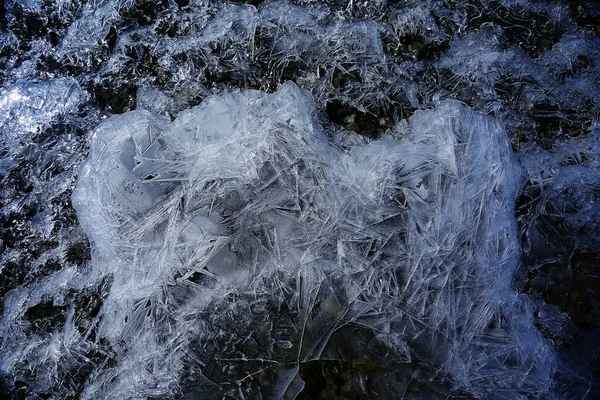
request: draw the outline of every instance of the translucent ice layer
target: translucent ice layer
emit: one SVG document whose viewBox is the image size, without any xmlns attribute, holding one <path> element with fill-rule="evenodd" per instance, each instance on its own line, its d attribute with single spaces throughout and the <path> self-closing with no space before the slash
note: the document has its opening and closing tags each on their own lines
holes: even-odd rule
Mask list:
<svg viewBox="0 0 600 400">
<path fill-rule="evenodd" d="M 597 203 L 600 184 L 600 7 L 594 1 L 298 0 L 6 0 L 0 3 L 0 394 L 20 398 L 165 398 L 169 394 L 191 398 L 292 398 L 369 398 L 528 397 L 578 399 L 600 397 L 600 210 Z M 80 165 L 88 156 L 90 132 L 95 132 L 90 158 L 74 198 L 85 233 L 70 202 Z M 523 171 L 514 163 L 503 129 L 510 140 Z M 93 264 L 86 231 L 93 241 Z M 515 233 L 513 208 L 520 231 Z"/>
<path fill-rule="evenodd" d="M 2 125 L 0 129 L 4 140 L 17 139 L 19 135 L 38 132 L 43 126 L 59 116 L 74 111 L 79 103 L 83 101 L 85 97 L 77 82 L 71 79 L 52 79 L 40 83 L 24 80 L 18 81 L 14 84 L 0 89 L 0 121 Z"/>
<path fill-rule="evenodd" d="M 331 336 L 349 326 L 372 331 L 373 346 L 386 348 L 387 357 L 370 349 L 365 355 L 389 367 L 416 358 L 433 366 L 460 388 L 480 397 L 516 398 L 548 390 L 556 358 L 534 326 L 529 304 L 509 287 L 520 256 L 513 206 L 521 181 L 521 173 L 504 132 L 495 121 L 457 102 L 444 102 L 434 110 L 417 112 L 388 138 L 343 151 L 330 143 L 315 120 L 311 95 L 288 82 L 272 95 L 252 91 L 207 98 L 201 106 L 182 112 L 172 124 L 168 118 L 137 111 L 110 118 L 93 132 L 89 160 L 82 166 L 73 199 L 79 218 L 93 245 L 93 280 L 110 276 L 113 284 L 98 316 L 98 334 L 116 354 L 116 364 L 102 367 L 88 384 L 84 397 L 136 398 L 173 393 L 177 386 L 202 398 L 226 394 L 241 398 L 294 396 L 303 387 L 297 372 L 300 364 L 331 355 Z M 349 329 L 345 341 L 356 340 Z"/>
</svg>

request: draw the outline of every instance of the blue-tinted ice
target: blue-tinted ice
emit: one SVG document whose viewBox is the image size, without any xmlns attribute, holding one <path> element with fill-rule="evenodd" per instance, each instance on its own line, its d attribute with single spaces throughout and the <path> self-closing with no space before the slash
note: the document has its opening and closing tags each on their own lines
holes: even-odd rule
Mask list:
<svg viewBox="0 0 600 400">
<path fill-rule="evenodd" d="M 591 1 L 571 2 L 410 0 L 330 1 L 299 0 L 251 1 L 259 6 L 219 0 L 6 0 L 0 8 L 0 395 L 9 390 L 14 398 L 139 398 L 238 399 L 323 397 L 334 389 L 363 398 L 592 398 L 600 392 L 598 377 L 600 221 L 599 197 L 600 9 Z"/>
<path fill-rule="evenodd" d="M 275 368 L 279 380 L 299 363 L 320 358 L 332 334 L 347 324 L 365 327 L 401 361 L 417 357 L 446 372 L 457 384 L 477 396 L 511 398 L 549 386 L 556 358 L 535 327 L 527 300 L 517 295 L 510 284 L 521 254 L 513 209 L 522 175 L 504 132 L 493 119 L 474 112 L 461 103 L 446 101 L 433 110 L 416 112 L 407 124 L 399 125 L 390 137 L 344 151 L 330 143 L 315 120 L 311 95 L 289 82 L 272 95 L 251 91 L 208 98 L 198 107 L 182 112 L 174 122 L 139 110 L 107 119 L 93 134 L 89 159 L 82 167 L 73 199 L 80 221 L 93 244 L 93 278 L 112 275 L 113 285 L 100 313 L 98 334 L 124 350 L 114 367 L 105 369 L 90 383 L 85 395 L 118 398 L 168 393 L 179 380 L 191 354 L 198 354 L 198 365 L 207 365 L 217 359 L 231 359 L 232 365 L 252 358 L 253 346 L 246 341 L 264 341 L 262 368 Z M 230 313 L 249 313 L 261 302 L 280 308 L 283 302 L 294 322 L 281 334 L 275 321 L 255 311 L 248 321 L 262 320 L 267 337 L 239 336 L 235 325 L 219 326 L 217 309 Z M 216 382 L 224 392 L 244 390 L 244 377 L 230 373 L 226 382 Z M 201 346 L 213 346 L 210 352 L 201 352 Z"/>
</svg>

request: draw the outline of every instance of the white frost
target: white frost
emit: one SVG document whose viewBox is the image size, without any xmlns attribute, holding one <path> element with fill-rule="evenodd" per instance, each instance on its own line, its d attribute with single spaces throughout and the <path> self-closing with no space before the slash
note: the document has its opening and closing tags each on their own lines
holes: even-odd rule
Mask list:
<svg viewBox="0 0 600 400">
<path fill-rule="evenodd" d="M 140 398 L 171 393 L 192 358 L 200 374 L 217 360 L 232 359 L 213 386 L 237 394 L 263 368 L 271 368 L 276 378 L 275 388 L 263 388 L 264 393 L 283 393 L 298 387 L 296 376 L 298 363 L 320 357 L 334 331 L 350 323 L 372 329 L 379 340 L 402 361 L 415 356 L 449 374 L 458 385 L 476 395 L 515 398 L 528 391 L 539 391 L 551 382 L 555 356 L 535 328 L 528 303 L 509 287 L 520 256 L 513 206 L 522 177 L 503 129 L 492 119 L 474 112 L 458 102 L 443 102 L 436 110 L 414 112 L 400 139 L 384 138 L 346 151 L 335 146 L 315 123 L 312 96 L 288 82 L 271 96 L 254 90 L 208 98 L 198 107 L 182 112 L 175 121 L 137 110 L 107 120 L 93 134 L 89 159 L 82 168 L 73 198 L 80 222 L 93 244 L 93 279 L 112 275 L 113 285 L 100 313 L 98 337 L 106 338 L 119 357 L 116 367 L 106 368 L 88 386 L 85 395 L 91 397 Z M 252 370 L 237 369 L 239 359 L 247 363 L 253 342 L 267 344 L 257 350 L 264 363 Z M 239 325 L 254 323 L 264 328 L 241 328 L 234 321 L 225 328 L 218 321 L 239 314 Z M 266 304 L 279 310 L 279 320 L 270 316 Z M 286 329 L 280 327 L 282 314 L 289 313 Z M 278 370 L 277 365 L 297 366 Z"/>
</svg>

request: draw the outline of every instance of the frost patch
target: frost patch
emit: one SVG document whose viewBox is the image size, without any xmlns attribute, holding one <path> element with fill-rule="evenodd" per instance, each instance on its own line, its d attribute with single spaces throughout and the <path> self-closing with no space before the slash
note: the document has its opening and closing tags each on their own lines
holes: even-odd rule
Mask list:
<svg viewBox="0 0 600 400">
<path fill-rule="evenodd" d="M 117 362 L 103 366 L 89 381 L 83 397 L 140 398 L 177 393 L 228 396 L 240 398 L 295 396 L 304 386 L 297 375 L 299 364 L 336 355 L 333 336 L 347 326 L 372 332 L 372 344 L 388 349 L 382 354 L 369 345 L 364 355 L 385 369 L 417 358 L 433 366 L 457 386 L 477 396 L 511 398 L 548 389 L 556 358 L 535 327 L 528 302 L 509 287 L 521 253 L 513 208 L 522 175 L 504 132 L 495 121 L 451 100 L 433 110 L 419 111 L 382 140 L 344 150 L 332 144 L 315 121 L 312 97 L 292 83 L 285 83 L 274 95 L 253 91 L 209 97 L 199 106 L 180 113 L 174 123 L 145 111 L 134 111 L 107 119 L 92 135 L 90 157 L 81 169 L 73 200 L 80 222 L 92 242 L 92 280 L 112 276 L 112 287 L 98 315 L 98 337 L 112 348 Z M 352 344 L 354 330 L 346 330 L 344 340 Z"/>
</svg>

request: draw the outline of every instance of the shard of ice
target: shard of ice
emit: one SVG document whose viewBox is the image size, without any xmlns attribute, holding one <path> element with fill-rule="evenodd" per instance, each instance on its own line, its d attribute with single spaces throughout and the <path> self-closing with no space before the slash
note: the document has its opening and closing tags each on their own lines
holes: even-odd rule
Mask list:
<svg viewBox="0 0 600 400">
<path fill-rule="evenodd" d="M 110 291 L 96 319 L 98 335 L 116 360 L 97 369 L 86 385 L 83 398 L 142 398 L 180 393 L 193 398 L 219 398 L 225 394 L 237 398 L 293 398 L 304 386 L 298 374 L 299 365 L 315 359 L 344 359 L 344 350 L 335 348 L 340 341 L 359 343 L 358 331 L 370 332 L 362 356 L 390 368 L 417 360 L 429 365 L 458 389 L 482 398 L 519 398 L 548 391 L 556 363 L 554 353 L 535 328 L 528 300 L 516 294 L 510 284 L 521 255 L 513 207 L 523 177 L 505 134 L 496 121 L 452 100 L 440 103 L 434 110 L 419 111 L 383 139 L 343 150 L 332 144 L 316 121 L 311 96 L 289 81 L 273 94 L 252 91 L 209 97 L 200 106 L 184 111 L 174 121 L 140 110 L 109 118 L 93 132 L 89 158 L 81 168 L 73 200 L 80 221 L 92 244 L 93 270 L 77 286 L 111 277 Z M 3 367 L 13 358 L 4 356 Z"/>
</svg>

